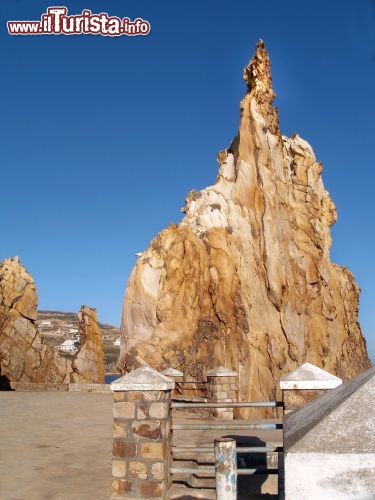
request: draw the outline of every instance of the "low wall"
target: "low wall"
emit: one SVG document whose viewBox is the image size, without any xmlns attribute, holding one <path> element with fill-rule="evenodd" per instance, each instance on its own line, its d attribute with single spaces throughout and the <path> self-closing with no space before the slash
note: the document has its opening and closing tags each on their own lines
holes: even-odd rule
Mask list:
<svg viewBox="0 0 375 500">
<path fill-rule="evenodd" d="M 11 390 L 18 391 L 29 391 L 52 392 L 92 392 L 107 393 L 111 392 L 110 385 L 108 384 L 88 384 L 72 383 L 68 384 L 56 383 L 39 383 L 17 382 L 10 382 Z"/>
<path fill-rule="evenodd" d="M 17 382 L 10 382 L 11 390 L 20 391 L 39 391 L 43 392 L 47 391 L 58 392 L 67 392 L 69 389 L 69 384 L 53 383 L 39 383 Z"/>
<path fill-rule="evenodd" d="M 360 375 L 317 398 L 305 406 L 288 414 L 284 419 L 285 494 L 285 500 L 295 500 L 300 497 L 309 500 L 369 500 L 375 498 L 375 409 L 374 405 L 375 391 L 375 366 Z"/>
<path fill-rule="evenodd" d="M 69 384 L 69 392 L 96 392 L 105 393 L 103 392 L 109 393 L 111 392 L 111 388 L 110 384 L 86 384 L 76 383 L 73 383 Z"/>
</svg>

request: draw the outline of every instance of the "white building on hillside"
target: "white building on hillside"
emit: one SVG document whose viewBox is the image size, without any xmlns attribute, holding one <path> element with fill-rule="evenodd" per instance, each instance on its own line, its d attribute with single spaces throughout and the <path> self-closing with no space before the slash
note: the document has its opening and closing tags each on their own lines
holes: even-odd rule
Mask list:
<svg viewBox="0 0 375 500">
<path fill-rule="evenodd" d="M 76 340 L 71 339 L 67 339 L 61 344 L 57 347 L 60 350 L 67 352 L 75 352 L 77 349 L 75 345 L 76 341 Z"/>
</svg>

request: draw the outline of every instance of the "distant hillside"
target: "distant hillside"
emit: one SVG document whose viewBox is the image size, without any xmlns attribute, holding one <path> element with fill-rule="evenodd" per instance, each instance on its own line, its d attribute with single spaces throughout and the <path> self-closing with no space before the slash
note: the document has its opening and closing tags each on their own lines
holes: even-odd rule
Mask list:
<svg viewBox="0 0 375 500">
<path fill-rule="evenodd" d="M 50 321 L 54 324 L 61 324 L 59 323 L 68 324 L 77 324 L 77 313 L 70 312 L 50 311 L 38 311 L 38 318 L 37 322 L 38 326 L 42 321 Z M 99 325 L 104 335 L 114 335 L 119 336 L 120 332 L 119 328 L 113 325 L 105 324 L 98 322 Z"/>
<path fill-rule="evenodd" d="M 38 311 L 38 318 L 36 322 L 37 327 L 45 342 L 54 347 L 60 345 L 64 340 L 73 338 L 78 331 L 78 320 L 77 313 L 56 311 Z M 119 328 L 113 325 L 98 323 L 103 335 L 103 345 L 105 357 L 105 368 L 107 373 L 113 372 L 117 371 L 115 364 L 119 353 L 119 347 L 114 346 L 113 342 L 120 336 L 120 332 Z"/>
</svg>

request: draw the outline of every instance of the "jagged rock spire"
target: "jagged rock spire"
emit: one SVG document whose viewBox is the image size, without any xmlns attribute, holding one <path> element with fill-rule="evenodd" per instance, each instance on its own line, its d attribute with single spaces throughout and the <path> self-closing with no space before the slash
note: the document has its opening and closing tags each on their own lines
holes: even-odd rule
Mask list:
<svg viewBox="0 0 375 500">
<path fill-rule="evenodd" d="M 272 80 L 270 68 L 271 64 L 269 56 L 263 40 L 259 39 L 257 43 L 255 53 L 243 71 L 243 76 L 247 84 L 248 93 L 254 93 L 260 103 L 267 102 L 272 103 L 275 97 L 275 94 L 272 88 Z"/>
<path fill-rule="evenodd" d="M 359 289 L 349 271 L 331 262 L 329 252 L 331 242 L 330 227 L 335 217 L 335 207 L 321 180 L 322 165 L 316 160 L 312 147 L 299 136 L 287 137 L 280 134 L 277 110 L 272 104 L 275 94 L 272 88 L 269 57 L 263 42 L 259 40 L 254 56 L 244 70 L 248 91 L 240 103 L 240 122 L 238 134 L 227 150 L 219 154 L 220 169 L 216 184 L 199 191 L 193 191 L 187 196 L 183 220 L 159 233 L 139 259 L 130 277 L 124 304 L 122 326 L 122 342 L 119 366 L 126 372 L 145 364 L 161 371 L 170 365 L 183 372 L 186 380 L 198 380 L 214 366 L 222 365 L 239 373 L 239 400 L 274 399 L 280 377 L 307 361 L 345 379 L 350 378 L 370 366 L 365 341 L 361 334 L 357 318 Z"/>
<path fill-rule="evenodd" d="M 251 158 L 255 149 L 262 149 L 259 143 L 259 134 L 254 135 L 251 131 L 257 120 L 256 116 L 262 116 L 264 121 L 263 126 L 276 136 L 281 140 L 281 135 L 279 126 L 278 111 L 272 104 L 276 95 L 272 87 L 272 80 L 270 67 L 271 63 L 267 50 L 263 41 L 259 40 L 256 46 L 255 53 L 243 71 L 243 76 L 247 84 L 247 92 L 241 101 L 240 108 L 241 115 L 238 136 L 239 141 L 238 148 L 238 159 L 242 159 L 251 162 Z"/>
</svg>

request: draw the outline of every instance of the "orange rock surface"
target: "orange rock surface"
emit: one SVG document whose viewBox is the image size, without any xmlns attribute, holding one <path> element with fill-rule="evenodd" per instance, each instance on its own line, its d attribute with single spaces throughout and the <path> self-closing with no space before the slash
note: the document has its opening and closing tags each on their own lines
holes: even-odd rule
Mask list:
<svg viewBox="0 0 375 500">
<path fill-rule="evenodd" d="M 102 333 L 97 321 L 96 309 L 86 306 L 82 306 L 78 314 L 78 323 L 81 346 L 74 358 L 73 363 L 74 372 L 73 381 L 81 381 L 83 379 L 89 383 L 95 383 L 104 384 L 104 357 Z M 76 373 L 78 375 L 76 380 Z"/>
<path fill-rule="evenodd" d="M 350 378 L 371 366 L 358 322 L 359 288 L 350 270 L 330 262 L 330 226 L 336 222 L 336 208 L 322 182 L 322 163 L 317 161 L 310 145 L 298 135 L 287 137 L 280 133 L 277 109 L 271 105 L 275 96 L 272 86 L 269 57 L 264 44 L 260 40 L 254 56 L 244 70 L 247 92 L 241 102 L 239 131 L 229 148 L 219 153 L 219 173 L 215 184 L 201 191 L 193 191 L 188 194 L 184 210 L 185 216 L 181 223 L 163 230 L 140 257 L 130 277 L 123 306 L 122 342 L 119 366 L 128 371 L 146 363 L 159 371 L 169 366 L 183 371 L 186 378 L 201 379 L 206 370 L 222 365 L 239 372 L 239 400 L 273 399 L 279 378 L 307 360 L 344 379 Z"/>
</svg>

